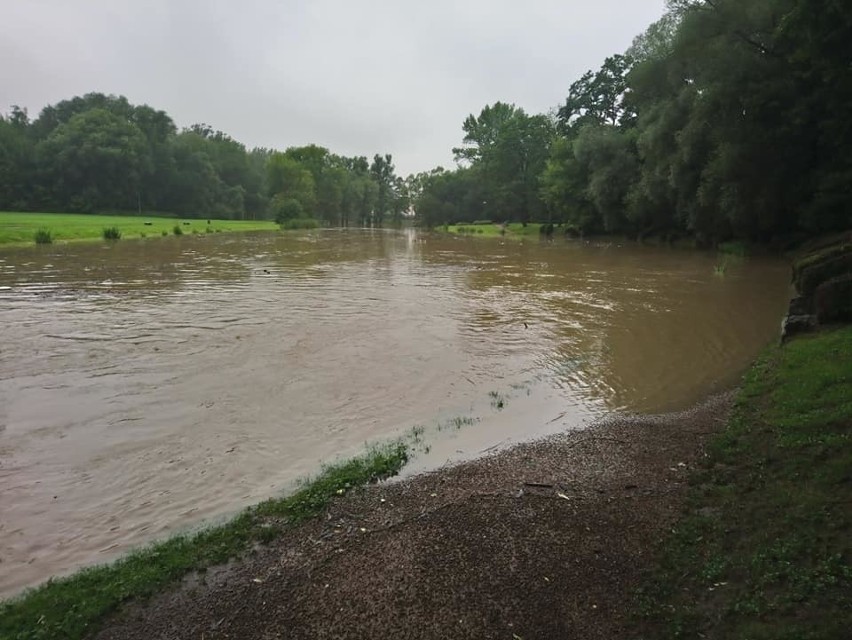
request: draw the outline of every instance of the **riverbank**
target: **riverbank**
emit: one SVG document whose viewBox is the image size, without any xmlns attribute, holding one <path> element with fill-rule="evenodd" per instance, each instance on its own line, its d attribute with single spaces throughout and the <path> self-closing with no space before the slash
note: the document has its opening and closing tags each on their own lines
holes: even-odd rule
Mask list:
<svg viewBox="0 0 852 640">
<path fill-rule="evenodd" d="M 97 638 L 263 638 L 285 630 L 288 638 L 478 638 L 489 637 L 552 638 L 613 638 L 629 624 L 631 592 L 640 584 L 641 570 L 652 566 L 653 550 L 673 524 L 687 489 L 688 470 L 698 462 L 703 438 L 720 427 L 732 400 L 727 394 L 682 413 L 646 418 L 614 418 L 593 428 L 519 446 L 490 457 L 397 483 L 373 486 L 333 501 L 322 517 L 302 524 L 242 561 L 189 580 L 143 605 L 131 607 L 109 622 Z"/>
<path fill-rule="evenodd" d="M 573 432 L 402 482 L 356 488 L 360 484 L 398 470 L 406 455 L 400 448 L 326 474 L 290 499 L 263 504 L 225 527 L 154 547 L 110 568 L 94 569 L 43 587 L 0 611 L 0 638 L 89 637 L 100 626 L 99 638 L 272 637 L 285 628 L 289 638 L 358 637 L 490 637 L 553 638 L 672 637 L 839 638 L 850 623 L 850 433 L 852 414 L 852 328 L 811 335 L 771 349 L 753 366 L 734 402 L 733 394 L 717 397 L 686 412 L 653 417 L 614 418 L 585 431 Z M 228 566 L 223 561 L 250 548 Z"/>
<path fill-rule="evenodd" d="M 692 474 L 688 507 L 666 544 L 658 566 L 645 577 L 640 601 L 642 638 L 665 638 L 846 639 L 852 624 L 852 362 L 852 326 L 799 337 L 782 347 L 771 349 L 754 365 L 745 379 L 725 432 L 712 440 L 701 467 Z"/>
<path fill-rule="evenodd" d="M 123 239 L 154 237 L 177 234 L 193 234 L 243 231 L 278 230 L 278 225 L 271 221 L 261 221 L 186 219 L 170 217 L 102 215 L 91 214 L 0 212 L 0 245 L 30 245 L 35 243 L 35 236 L 41 229 L 49 232 L 51 243 L 103 239 L 104 229 L 116 228 Z"/>
</svg>

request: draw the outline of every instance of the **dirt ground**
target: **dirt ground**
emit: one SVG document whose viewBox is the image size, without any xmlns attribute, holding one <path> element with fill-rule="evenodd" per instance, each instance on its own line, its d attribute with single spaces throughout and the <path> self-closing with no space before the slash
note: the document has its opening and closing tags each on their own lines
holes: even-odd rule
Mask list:
<svg viewBox="0 0 852 640">
<path fill-rule="evenodd" d="M 591 428 L 524 445 L 488 457 L 407 480 L 370 487 L 336 499 L 324 517 L 296 527 L 278 541 L 233 564 L 193 578 L 144 605 L 133 605 L 109 622 L 97 639 L 363 639 L 504 638 L 508 640 L 625 638 L 632 595 L 679 512 L 686 492 L 687 472 L 700 456 L 707 437 L 722 428 L 732 401 L 726 393 L 685 412 L 660 416 L 611 418 Z"/>
</svg>

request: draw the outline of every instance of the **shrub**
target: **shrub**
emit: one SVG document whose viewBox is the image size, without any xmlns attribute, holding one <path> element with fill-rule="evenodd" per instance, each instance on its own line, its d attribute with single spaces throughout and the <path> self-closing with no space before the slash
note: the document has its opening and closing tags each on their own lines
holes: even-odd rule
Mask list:
<svg viewBox="0 0 852 640">
<path fill-rule="evenodd" d="M 34 236 L 34 240 L 36 244 L 52 244 L 53 240 L 51 231 L 46 228 L 40 228 L 35 232 Z"/>
<path fill-rule="evenodd" d="M 295 199 L 291 198 L 285 200 L 275 199 L 272 205 L 275 216 L 275 221 L 279 224 L 283 225 L 288 220 L 300 219 L 305 218 L 304 208 L 301 202 Z"/>
<path fill-rule="evenodd" d="M 168 231 L 164 229 L 161 231 L 161 235 L 165 237 L 166 236 L 168 235 Z"/>
<path fill-rule="evenodd" d="M 320 226 L 318 220 L 311 218 L 297 218 L 295 219 L 290 219 L 286 220 L 281 223 L 281 228 L 285 230 L 308 229 L 315 229 Z"/>
<path fill-rule="evenodd" d="M 102 233 L 104 240 L 117 240 L 121 238 L 121 231 L 117 227 L 113 226 L 114 227 L 103 228 Z"/>
<path fill-rule="evenodd" d="M 182 229 L 180 225 L 175 225 L 173 228 L 173 234 L 177 236 L 179 236 L 183 234 L 183 233 Z"/>
</svg>

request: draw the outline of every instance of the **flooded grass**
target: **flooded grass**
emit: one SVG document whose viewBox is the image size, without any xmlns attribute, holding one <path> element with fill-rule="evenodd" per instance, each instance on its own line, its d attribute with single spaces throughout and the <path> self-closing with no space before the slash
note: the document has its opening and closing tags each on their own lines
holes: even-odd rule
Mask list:
<svg viewBox="0 0 852 640">
<path fill-rule="evenodd" d="M 481 224 L 471 225 L 467 224 L 453 225 L 446 225 L 440 228 L 445 232 L 456 235 L 474 235 L 486 237 L 507 237 L 511 238 L 516 237 L 539 236 L 541 225 L 536 223 L 530 223 L 525 226 L 520 223 L 511 223 L 506 225 L 494 224 Z"/>
<path fill-rule="evenodd" d="M 105 227 L 102 232 L 102 235 L 105 240 L 118 240 L 122 237 L 122 233 L 120 229 L 116 226 L 109 227 Z M 144 238 L 145 233 L 141 233 L 140 236 Z"/>
<path fill-rule="evenodd" d="M 207 227 L 206 220 L 194 219 L 186 220 L 166 217 L 52 213 L 0 212 L 0 244 L 29 244 L 34 241 L 40 244 L 50 244 L 37 240 L 43 231 L 48 231 L 53 242 L 80 240 L 93 240 L 104 238 L 105 229 L 116 229 L 123 238 L 139 238 L 144 233 L 151 235 L 171 230 L 173 225 L 186 223 L 192 229 L 200 230 Z M 211 220 L 214 231 L 232 231 L 277 230 L 277 225 L 272 221 Z"/>
<path fill-rule="evenodd" d="M 666 545 L 663 565 L 640 596 L 645 637 L 720 637 L 762 639 L 842 638 L 852 626 L 852 463 L 852 327 L 797 339 L 762 356 L 746 377 L 732 417 L 724 433 L 712 441 L 704 469 L 695 472 L 688 511 Z"/>
<path fill-rule="evenodd" d="M 491 399 L 491 407 L 501 411 L 507 405 L 506 397 L 498 391 L 490 391 L 489 396 Z"/>
<path fill-rule="evenodd" d="M 319 515 L 333 498 L 356 488 L 396 475 L 408 459 L 408 446 L 401 442 L 371 448 L 365 455 L 325 467 L 317 477 L 303 483 L 297 491 L 288 497 L 269 500 L 246 510 L 228 523 L 193 534 L 175 537 L 139 550 L 112 564 L 89 568 L 65 578 L 56 579 L 25 593 L 19 598 L 0 604 L 0 639 L 35 640 L 53 638 L 79 639 L 92 634 L 103 620 L 127 601 L 149 597 L 193 571 L 224 563 L 260 543 L 267 543 L 286 532 L 287 527 Z"/>
</svg>

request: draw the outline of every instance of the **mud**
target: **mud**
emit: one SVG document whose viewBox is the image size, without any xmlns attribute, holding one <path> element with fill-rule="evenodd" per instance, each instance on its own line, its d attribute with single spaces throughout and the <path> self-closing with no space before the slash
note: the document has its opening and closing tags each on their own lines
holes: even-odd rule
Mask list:
<svg viewBox="0 0 852 640">
<path fill-rule="evenodd" d="M 668 534 L 685 498 L 687 471 L 701 459 L 704 441 L 724 425 L 733 395 L 724 394 L 684 412 L 648 417 L 614 417 L 589 428 L 518 446 L 501 453 L 406 480 L 368 488 L 336 500 L 324 517 L 293 529 L 283 539 L 230 566 L 192 577 L 177 589 L 126 609 L 97 636 L 100 640 L 269 638 L 409 638 L 606 639 L 630 637 L 629 612 L 643 571 L 652 566 L 659 544 Z"/>
</svg>

